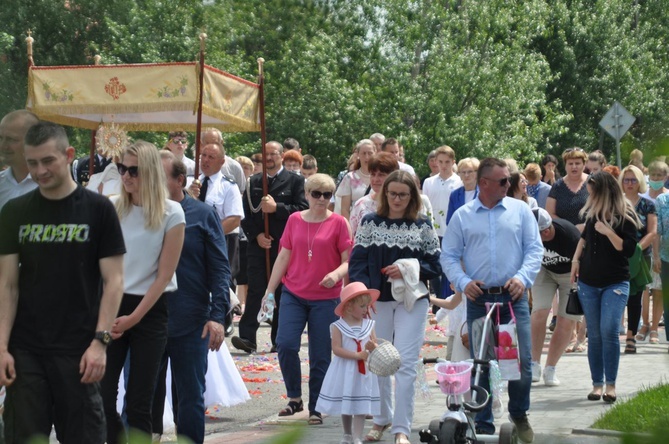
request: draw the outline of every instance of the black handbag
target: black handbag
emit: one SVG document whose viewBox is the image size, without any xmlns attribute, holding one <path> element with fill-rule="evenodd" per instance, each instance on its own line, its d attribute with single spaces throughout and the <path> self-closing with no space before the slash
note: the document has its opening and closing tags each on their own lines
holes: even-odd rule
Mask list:
<svg viewBox="0 0 669 444">
<path fill-rule="evenodd" d="M 582 315 L 584 314 L 578 295 L 578 290 L 575 288 L 573 288 L 569 291 L 567 304 L 565 310 L 567 314 L 572 315 Z"/>
</svg>

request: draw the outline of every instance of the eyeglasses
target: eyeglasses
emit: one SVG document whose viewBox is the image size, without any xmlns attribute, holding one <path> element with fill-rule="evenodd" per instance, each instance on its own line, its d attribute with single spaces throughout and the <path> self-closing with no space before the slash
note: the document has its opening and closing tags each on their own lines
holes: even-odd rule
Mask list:
<svg viewBox="0 0 669 444">
<path fill-rule="evenodd" d="M 500 187 L 503 187 L 509 184 L 510 177 L 505 177 L 501 179 L 493 179 L 485 177 L 482 177 L 485 179 L 499 184 Z"/>
<path fill-rule="evenodd" d="M 311 197 L 315 199 L 320 199 L 322 196 L 325 200 L 329 200 L 333 196 L 333 192 L 323 192 L 314 190 L 310 192 Z"/>
<path fill-rule="evenodd" d="M 623 181 L 624 184 L 638 184 L 638 179 L 634 178 L 624 178 Z"/>
<path fill-rule="evenodd" d="M 171 139 L 171 141 L 169 142 L 176 144 L 188 144 L 188 140 L 186 139 Z"/>
<path fill-rule="evenodd" d="M 521 178 L 520 183 L 523 184 L 527 185 L 529 183 L 527 179 L 522 179 Z"/>
<path fill-rule="evenodd" d="M 410 197 L 410 193 L 398 193 L 391 191 L 387 191 L 387 195 L 389 199 L 393 200 L 398 199 L 402 201 L 405 200 Z"/>
<path fill-rule="evenodd" d="M 121 163 L 118 163 L 117 166 L 118 171 L 121 176 L 125 175 L 126 171 L 132 179 L 138 177 L 139 172 L 138 171 L 138 166 L 127 166 Z"/>
</svg>

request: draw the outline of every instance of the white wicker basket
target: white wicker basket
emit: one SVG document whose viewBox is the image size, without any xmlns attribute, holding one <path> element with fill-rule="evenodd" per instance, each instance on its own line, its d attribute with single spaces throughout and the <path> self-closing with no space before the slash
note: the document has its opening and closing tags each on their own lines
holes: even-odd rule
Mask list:
<svg viewBox="0 0 669 444">
<path fill-rule="evenodd" d="M 394 374 L 399 370 L 401 363 L 401 359 L 398 351 L 391 342 L 383 341 L 370 353 L 367 362 L 369 370 L 379 376 L 389 376 Z"/>
</svg>

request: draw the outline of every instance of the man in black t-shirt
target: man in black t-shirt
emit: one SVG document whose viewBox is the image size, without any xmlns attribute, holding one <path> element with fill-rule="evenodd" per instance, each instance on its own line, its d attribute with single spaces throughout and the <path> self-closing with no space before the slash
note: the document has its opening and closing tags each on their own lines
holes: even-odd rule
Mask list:
<svg viewBox="0 0 669 444">
<path fill-rule="evenodd" d="M 557 218 L 552 220 L 548 212 L 543 209 L 539 208 L 533 210 L 539 224 L 540 233 L 544 249 L 544 255 L 541 268 L 532 288 L 533 302 L 533 308 L 531 316 L 533 382 L 540 382 L 541 374 L 540 360 L 546 333 L 546 322 L 555 294 L 559 289 L 559 298 L 556 328 L 551 338 L 545 368 L 543 374 L 544 381 L 547 386 L 556 386 L 560 384 L 556 376 L 555 368 L 557 363 L 568 344 L 576 323 L 582 317 L 567 314 L 565 310 L 571 286 L 570 282 L 571 262 L 580 238 L 580 233 L 573 223 L 566 220 Z"/>
<path fill-rule="evenodd" d="M 8 444 L 20 444 L 37 435 L 48 436 L 54 423 L 59 441 L 67 443 L 102 444 L 105 440 L 105 423 L 99 387 L 106 366 L 106 346 L 111 340 L 109 331 L 117 313 L 123 289 L 123 256 L 125 248 L 116 211 L 109 200 L 84 189 L 73 181 L 69 167 L 75 154 L 62 127 L 41 121 L 29 130 L 25 137 L 25 156 L 30 174 L 38 184 L 38 189 L 8 202 L 0 213 L 0 356 L 0 384 L 8 386 L 5 406 L 6 440 Z"/>
</svg>

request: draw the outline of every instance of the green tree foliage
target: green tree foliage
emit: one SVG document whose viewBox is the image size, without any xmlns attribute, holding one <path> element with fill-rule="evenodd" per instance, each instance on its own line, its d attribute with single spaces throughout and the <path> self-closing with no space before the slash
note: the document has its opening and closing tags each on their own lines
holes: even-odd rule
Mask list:
<svg viewBox="0 0 669 444">
<path fill-rule="evenodd" d="M 35 39 L 35 62 L 40 65 L 90 64 L 95 53 L 102 55 L 102 63 L 131 63 L 196 60 L 199 32 L 207 32 L 207 63 L 249 80 L 257 79 L 257 57 L 265 57 L 267 139 L 297 138 L 308 152 L 318 157 L 320 169 L 333 174 L 342 168 L 355 142 L 375 132 L 398 138 L 405 145 L 408 161 L 424 172 L 427 152 L 444 143 L 454 147 L 459 157 L 493 155 L 526 161 L 537 160 L 548 151 L 556 154 L 575 144 L 589 150 L 600 147 L 612 158 L 613 140 L 600 134 L 598 122 L 616 99 L 641 120 L 623 140 L 623 149 L 652 149 L 656 141 L 666 136 L 669 74 L 668 34 L 669 18 L 665 0 L 254 0 L 180 1 L 138 0 L 5 0 L 0 17 L 5 26 L 0 38 L 0 113 L 24 106 L 26 95 L 25 31 L 32 28 Z M 226 145 L 233 156 L 260 150 L 258 133 L 226 135 Z M 81 147 L 88 145 L 88 136 L 83 132 L 72 134 Z M 162 146 L 163 134 L 139 134 Z"/>
</svg>

